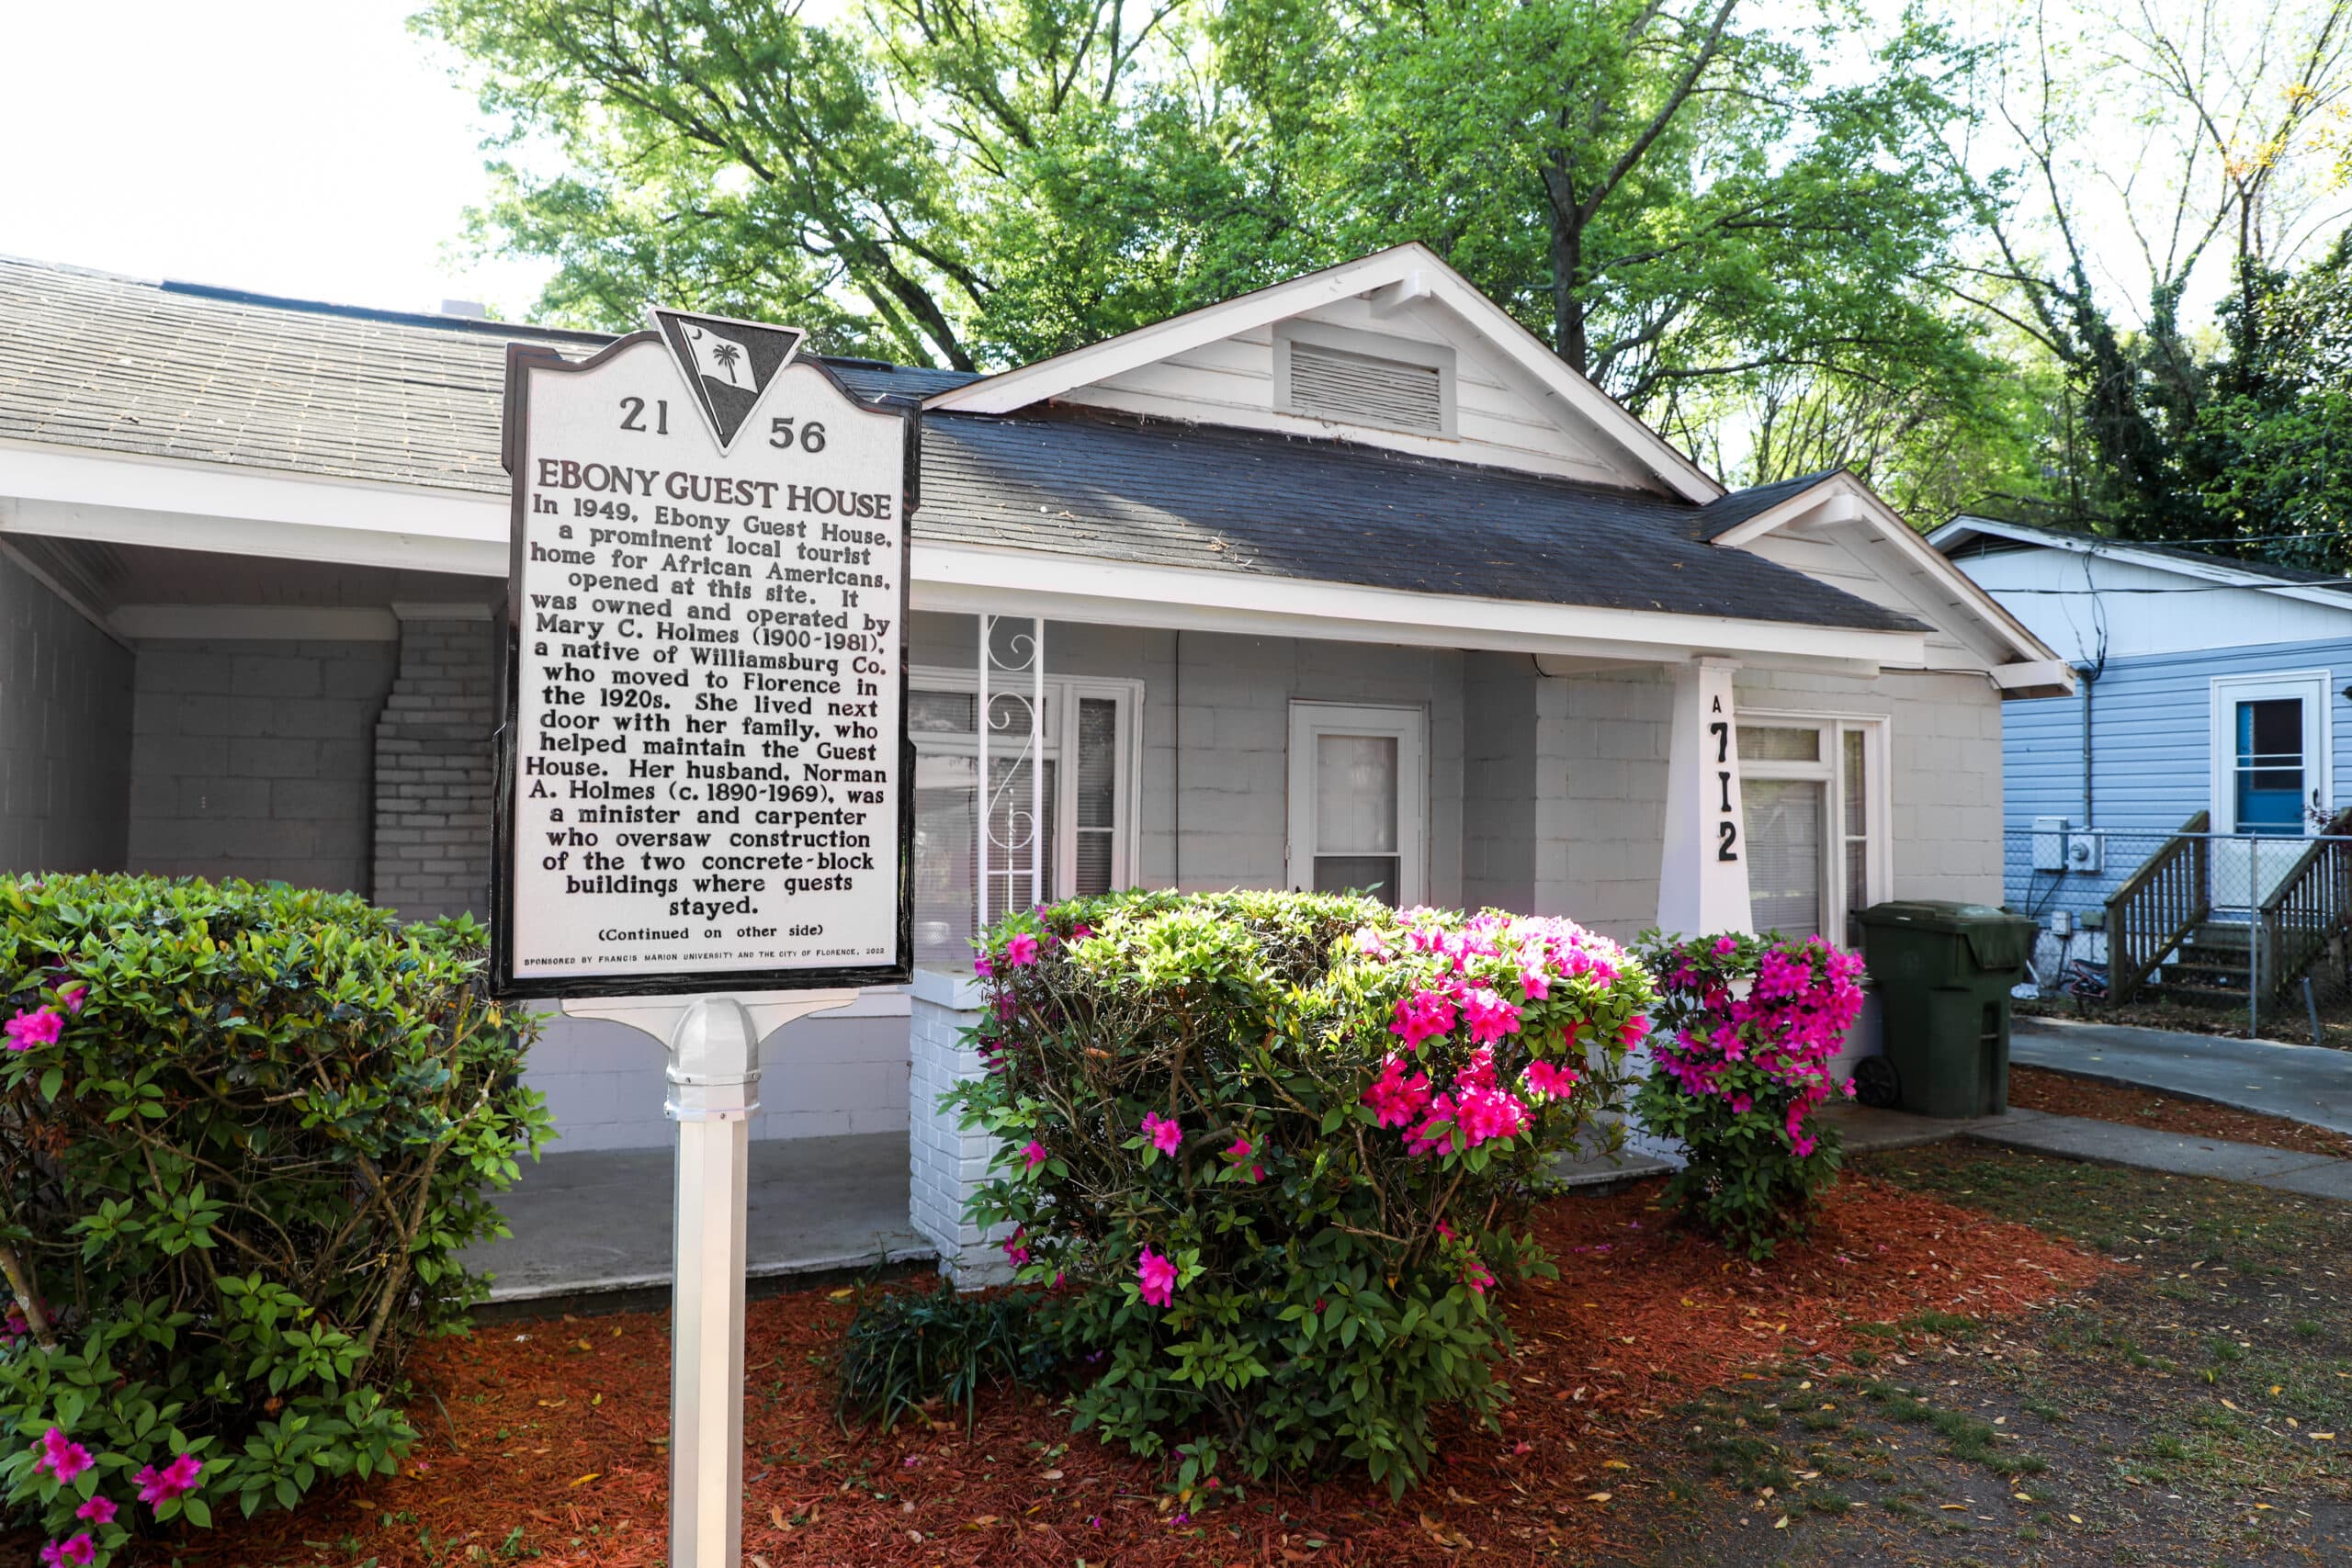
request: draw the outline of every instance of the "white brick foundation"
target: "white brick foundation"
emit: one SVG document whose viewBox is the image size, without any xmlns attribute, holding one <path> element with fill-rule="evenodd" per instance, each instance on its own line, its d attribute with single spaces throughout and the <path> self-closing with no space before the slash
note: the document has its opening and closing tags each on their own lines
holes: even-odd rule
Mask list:
<svg viewBox="0 0 2352 1568">
<path fill-rule="evenodd" d="M 939 1096 L 983 1072 L 978 1056 L 963 1037 L 980 1019 L 981 987 L 975 981 L 918 969 L 912 986 L 908 1116 L 910 1170 L 910 1219 L 913 1228 L 937 1247 L 941 1270 L 966 1290 L 1009 1281 L 1012 1271 L 999 1245 L 1011 1231 L 1004 1225 L 985 1232 L 964 1218 L 964 1201 L 986 1176 L 995 1143 L 988 1134 L 962 1130 L 957 1111 L 940 1110 Z"/>
</svg>

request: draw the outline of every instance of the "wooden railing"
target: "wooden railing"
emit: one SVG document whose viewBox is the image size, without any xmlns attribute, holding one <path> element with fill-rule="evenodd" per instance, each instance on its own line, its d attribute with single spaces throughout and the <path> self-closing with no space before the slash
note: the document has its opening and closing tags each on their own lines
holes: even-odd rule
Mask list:
<svg viewBox="0 0 2352 1568">
<path fill-rule="evenodd" d="M 2185 822 L 2176 837 L 2152 855 L 2107 902 L 2110 998 L 2117 1002 L 2127 1001 L 2169 953 L 2210 914 L 2208 813 L 2202 810 Z"/>
<path fill-rule="evenodd" d="M 2273 999 L 2296 982 L 2352 919 L 2352 844 L 2342 838 L 2352 831 L 2352 808 L 2332 818 L 2263 902 L 2257 914 L 2262 936 L 2254 960 L 2261 965 L 2256 986 Z"/>
</svg>

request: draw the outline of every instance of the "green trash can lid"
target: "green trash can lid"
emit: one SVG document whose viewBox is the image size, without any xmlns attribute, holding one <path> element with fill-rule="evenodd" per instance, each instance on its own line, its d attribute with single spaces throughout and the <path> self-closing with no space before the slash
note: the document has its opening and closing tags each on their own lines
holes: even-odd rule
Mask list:
<svg viewBox="0 0 2352 1568">
<path fill-rule="evenodd" d="M 1957 935 L 1966 940 L 1978 968 L 1991 970 L 2021 968 L 2025 961 L 2027 934 L 2037 928 L 2034 920 L 1996 907 L 1957 901 L 1917 899 L 1886 901 L 1860 911 L 1855 918 L 1863 927 L 1899 928 Z"/>
</svg>

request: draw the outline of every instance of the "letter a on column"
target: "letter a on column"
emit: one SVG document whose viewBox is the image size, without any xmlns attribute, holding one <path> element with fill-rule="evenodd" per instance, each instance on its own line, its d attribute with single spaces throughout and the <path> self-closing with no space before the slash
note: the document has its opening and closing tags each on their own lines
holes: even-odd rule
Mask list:
<svg viewBox="0 0 2352 1568">
<path fill-rule="evenodd" d="M 1701 658 L 1677 669 L 1672 709 L 1669 767 L 1657 923 L 1667 933 L 1683 936 L 1752 930 L 1745 820 L 1742 808 L 1732 660 Z"/>
</svg>

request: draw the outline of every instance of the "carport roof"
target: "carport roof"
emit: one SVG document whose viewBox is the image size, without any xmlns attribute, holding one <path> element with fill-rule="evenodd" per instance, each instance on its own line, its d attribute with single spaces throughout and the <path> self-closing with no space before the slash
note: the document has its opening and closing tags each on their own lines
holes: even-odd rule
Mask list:
<svg viewBox="0 0 2352 1568">
<path fill-rule="evenodd" d="M 1482 598 L 1913 633 L 1919 622 L 1745 551 L 1705 543 L 1720 527 L 1801 490 L 1810 479 L 1726 496 L 1704 508 L 1666 496 L 1410 456 L 1348 443 L 1190 423 L 1054 412 L 1004 415 L 926 413 L 918 541 Z M 505 344 L 524 341 L 581 356 L 612 340 L 605 334 L 311 303 L 0 258 L 0 439 L 330 479 L 480 494 L 507 492 L 499 457 Z M 855 396 L 928 395 L 975 378 L 966 374 L 828 358 Z"/>
</svg>

